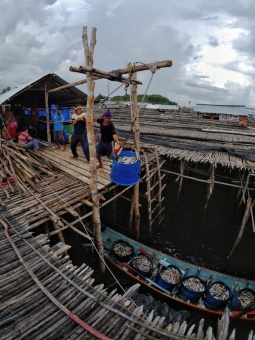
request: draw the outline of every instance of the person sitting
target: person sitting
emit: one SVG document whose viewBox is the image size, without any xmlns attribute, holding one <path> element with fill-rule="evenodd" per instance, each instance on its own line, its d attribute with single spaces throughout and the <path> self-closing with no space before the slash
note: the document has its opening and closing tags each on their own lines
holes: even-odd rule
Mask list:
<svg viewBox="0 0 255 340">
<path fill-rule="evenodd" d="M 28 132 L 28 128 L 27 126 L 23 126 L 21 129 L 21 131 L 18 136 L 18 144 L 25 147 L 26 150 L 32 149 L 37 150 L 39 149 L 39 146 L 38 141 L 31 136 L 30 136 Z"/>
</svg>

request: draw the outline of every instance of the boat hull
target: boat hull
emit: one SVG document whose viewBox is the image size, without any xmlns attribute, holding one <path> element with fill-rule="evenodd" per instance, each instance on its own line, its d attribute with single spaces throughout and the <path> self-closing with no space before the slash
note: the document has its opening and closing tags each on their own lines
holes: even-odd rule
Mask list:
<svg viewBox="0 0 255 340">
<path fill-rule="evenodd" d="M 139 283 L 153 292 L 165 298 L 170 301 L 176 306 L 181 306 L 184 308 L 197 311 L 212 317 L 216 317 L 220 318 L 226 311 L 229 312 L 230 318 L 236 318 L 240 311 L 241 310 L 230 310 L 228 303 L 220 309 L 207 308 L 203 302 L 203 298 L 199 298 L 198 301 L 194 302 L 184 300 L 178 297 L 178 292 L 176 289 L 173 291 L 169 291 L 156 283 L 156 276 L 155 272 L 157 269 L 171 265 L 179 268 L 183 274 L 183 278 L 194 276 L 198 277 L 206 283 L 210 283 L 219 281 L 223 282 L 234 291 L 248 288 L 255 291 L 255 281 L 251 280 L 247 281 L 246 279 L 236 277 L 198 266 L 176 258 L 170 255 L 163 253 L 123 235 L 108 227 L 106 227 L 102 234 L 105 257 L 109 262 L 120 270 L 131 279 Z M 137 253 L 148 255 L 152 261 L 155 270 L 151 277 L 147 277 L 143 275 L 132 266 L 132 258 L 127 262 L 118 260 L 120 259 L 113 255 L 113 246 L 119 239 L 129 243 L 134 249 L 135 257 Z M 240 320 L 255 323 L 255 310 L 250 311 L 240 318 Z"/>
</svg>

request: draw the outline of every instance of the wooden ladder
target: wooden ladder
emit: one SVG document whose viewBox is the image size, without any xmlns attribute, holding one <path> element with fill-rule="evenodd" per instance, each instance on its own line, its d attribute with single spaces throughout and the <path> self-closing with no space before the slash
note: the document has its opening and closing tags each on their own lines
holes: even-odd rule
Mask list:
<svg viewBox="0 0 255 340">
<path fill-rule="evenodd" d="M 161 162 L 156 148 L 154 148 L 154 152 L 148 153 L 143 153 L 143 159 L 145 167 L 146 175 L 145 173 L 144 179 L 147 184 L 147 190 L 145 194 L 147 198 L 148 204 L 148 216 L 149 236 L 151 236 L 155 230 L 160 224 L 163 220 L 164 216 L 163 212 L 165 208 L 162 205 L 164 198 L 162 194 L 166 184 L 162 185 L 162 181 L 166 174 L 161 175 L 161 168 L 165 161 Z"/>
</svg>

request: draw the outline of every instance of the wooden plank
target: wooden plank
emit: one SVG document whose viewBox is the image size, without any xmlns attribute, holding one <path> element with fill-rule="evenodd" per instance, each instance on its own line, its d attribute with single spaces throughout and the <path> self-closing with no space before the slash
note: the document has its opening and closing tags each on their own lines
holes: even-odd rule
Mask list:
<svg viewBox="0 0 255 340">
<path fill-rule="evenodd" d="M 90 181 L 90 174 L 88 170 L 89 165 L 84 162 L 78 160 L 74 160 L 75 163 L 70 162 L 72 161 L 61 159 L 61 158 L 56 160 L 56 156 L 55 153 L 53 153 L 46 151 L 48 152 L 44 152 L 45 157 L 57 168 L 82 181 L 89 185 Z M 99 190 L 110 184 L 111 182 L 110 178 L 108 179 L 104 178 L 101 174 L 104 172 L 98 172 L 98 182 L 99 186 L 98 188 Z"/>
</svg>

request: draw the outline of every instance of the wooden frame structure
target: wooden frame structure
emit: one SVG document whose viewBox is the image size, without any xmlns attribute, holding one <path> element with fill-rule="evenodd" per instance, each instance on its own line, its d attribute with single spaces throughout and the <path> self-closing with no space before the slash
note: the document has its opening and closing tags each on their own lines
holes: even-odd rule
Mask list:
<svg viewBox="0 0 255 340">
<path fill-rule="evenodd" d="M 125 83 L 126 87 L 131 83 L 131 95 L 132 101 L 131 110 L 131 119 L 134 125 L 134 133 L 136 146 L 138 155 L 140 154 L 140 134 L 138 110 L 137 99 L 137 86 L 140 82 L 137 79 L 137 72 L 148 70 L 152 68 L 157 69 L 172 66 L 172 60 L 167 60 L 149 64 L 144 64 L 136 66 L 129 63 L 127 67 L 128 68 L 120 69 L 116 72 L 106 72 L 93 68 L 94 49 L 96 44 L 96 27 L 92 28 L 90 45 L 88 41 L 87 27 L 84 25 L 82 38 L 84 47 L 86 67 L 81 66 L 77 68 L 71 66 L 69 71 L 86 74 L 87 78 L 87 90 L 88 94 L 87 103 L 87 130 L 90 154 L 90 161 L 91 183 L 90 187 L 93 205 L 93 218 L 95 235 L 99 252 L 103 258 L 103 248 L 101 234 L 101 226 L 99 208 L 99 200 L 100 200 L 97 188 L 97 179 L 96 156 L 94 136 L 93 116 L 95 80 L 103 78 Z M 140 225 L 139 200 L 139 183 L 134 185 L 133 202 L 132 206 L 135 217 L 136 233 L 136 237 L 139 237 Z M 128 74 L 129 78 L 125 79 L 121 78 L 123 74 Z"/>
</svg>

